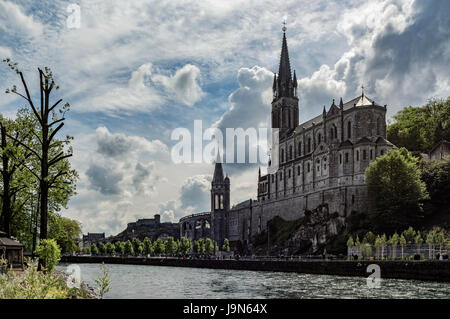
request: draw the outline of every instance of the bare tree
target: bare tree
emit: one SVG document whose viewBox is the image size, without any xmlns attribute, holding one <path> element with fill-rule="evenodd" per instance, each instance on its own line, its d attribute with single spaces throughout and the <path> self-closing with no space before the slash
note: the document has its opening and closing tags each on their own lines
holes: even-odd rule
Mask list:
<svg viewBox="0 0 450 319">
<path fill-rule="evenodd" d="M 54 81 L 52 71 L 45 66 L 44 70 L 38 68 L 39 78 L 39 83 L 40 103 L 36 105 L 33 100 L 23 74 L 17 67 L 17 63 L 13 63 L 9 58 L 3 61 L 14 71 L 19 75 L 25 93 L 20 93 L 14 84 L 11 90 L 7 89 L 6 93 L 10 92 L 16 94 L 26 100 L 31 109 L 37 123 L 38 129 L 30 130 L 37 142 L 31 146 L 24 143 L 17 139 L 14 139 L 32 154 L 37 160 L 39 164 L 39 170 L 28 168 L 33 175 L 38 179 L 40 192 L 40 239 L 46 239 L 48 235 L 49 188 L 56 182 L 58 178 L 71 173 L 66 165 L 57 165 L 63 160 L 73 155 L 71 147 L 64 148 L 70 144 L 71 137 L 67 137 L 61 141 L 56 139 L 55 136 L 61 129 L 64 126 L 65 114 L 69 109 L 70 105 L 67 103 L 60 107 L 62 99 L 58 99 L 54 104 L 50 102 L 50 97 L 53 89 L 58 90 L 59 88 Z M 62 169 L 54 169 L 59 166 Z"/>
</svg>

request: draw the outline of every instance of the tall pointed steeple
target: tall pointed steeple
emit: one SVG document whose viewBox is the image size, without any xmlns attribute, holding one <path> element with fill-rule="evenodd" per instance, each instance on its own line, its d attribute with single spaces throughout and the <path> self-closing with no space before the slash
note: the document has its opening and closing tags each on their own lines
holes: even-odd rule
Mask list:
<svg viewBox="0 0 450 319">
<path fill-rule="evenodd" d="M 220 156 L 220 151 L 218 151 L 215 163 L 215 166 L 213 178 L 213 183 L 223 183 L 224 179 L 223 169 L 222 166 L 222 162 Z"/>
<path fill-rule="evenodd" d="M 293 84 L 290 63 L 288 49 L 285 30 L 287 29 L 283 26 L 283 32 L 282 47 L 281 51 L 279 67 L 278 76 L 278 92 L 277 97 L 293 97 Z"/>
<path fill-rule="evenodd" d="M 290 130 L 295 129 L 298 125 L 299 119 L 299 115 L 297 91 L 297 78 L 294 70 L 294 77 L 292 78 L 286 35 L 286 25 L 284 21 L 282 30 L 283 32 L 281 53 L 278 74 L 274 75 L 272 110 L 272 128 L 280 129 L 280 134 L 281 138 Z"/>
</svg>

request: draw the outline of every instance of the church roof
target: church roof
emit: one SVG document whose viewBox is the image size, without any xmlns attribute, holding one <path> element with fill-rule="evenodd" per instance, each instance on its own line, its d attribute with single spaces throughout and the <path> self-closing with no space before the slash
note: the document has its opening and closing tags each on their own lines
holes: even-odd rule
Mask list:
<svg viewBox="0 0 450 319">
<path fill-rule="evenodd" d="M 375 102 L 375 101 L 368 97 L 364 94 L 361 95 L 343 104 L 341 98 L 340 107 L 341 107 L 345 110 L 351 109 L 352 107 L 369 106 L 373 105 L 380 106 L 380 105 Z M 313 123 L 317 125 L 318 124 L 322 123 L 323 119 L 323 114 L 321 114 L 305 122 L 299 124 L 297 128 L 296 127 L 296 132 L 300 132 L 303 128 L 307 129 L 312 126 Z M 338 107 L 333 104 L 330 108 L 329 111 L 335 107 Z"/>
<path fill-rule="evenodd" d="M 384 138 L 380 136 L 376 141 L 377 144 L 380 144 L 393 146 L 393 144 Z"/>
<path fill-rule="evenodd" d="M 341 143 L 340 143 L 339 147 L 349 147 L 353 146 L 353 143 L 349 140 L 347 140 L 345 141 Z"/>
<path fill-rule="evenodd" d="M 376 102 L 368 97 L 363 93 L 362 95 L 355 98 L 347 102 L 343 105 L 344 110 L 347 110 L 355 106 L 357 107 L 360 106 L 368 106 L 375 105 L 380 106 L 379 104 L 375 103 Z"/>
<path fill-rule="evenodd" d="M 362 138 L 355 143 L 358 144 L 373 144 L 374 142 L 369 139 L 370 138 L 364 137 Z"/>
</svg>

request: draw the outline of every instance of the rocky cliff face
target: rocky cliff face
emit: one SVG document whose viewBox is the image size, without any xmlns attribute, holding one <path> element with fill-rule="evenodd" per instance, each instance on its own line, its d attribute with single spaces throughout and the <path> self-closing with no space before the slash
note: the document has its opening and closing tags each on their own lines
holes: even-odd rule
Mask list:
<svg viewBox="0 0 450 319">
<path fill-rule="evenodd" d="M 327 204 L 318 206 L 315 210 L 305 212 L 305 217 L 298 221 L 294 229 L 287 235 L 287 239 L 281 240 L 272 244 L 270 248 L 270 254 L 276 254 L 294 255 L 303 254 L 322 254 L 326 246 L 337 236 L 343 232 L 346 226 L 345 218 L 339 216 L 335 213 L 330 215 Z"/>
</svg>

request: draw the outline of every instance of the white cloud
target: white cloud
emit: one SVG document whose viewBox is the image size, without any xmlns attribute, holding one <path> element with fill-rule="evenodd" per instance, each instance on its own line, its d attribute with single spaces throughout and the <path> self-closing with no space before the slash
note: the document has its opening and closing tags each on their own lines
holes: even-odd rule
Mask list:
<svg viewBox="0 0 450 319">
<path fill-rule="evenodd" d="M 25 14 L 20 6 L 14 3 L 8 1 L 0 0 L 0 29 L 11 34 L 14 34 L 19 36 L 34 37 L 40 36 L 42 34 L 43 28 L 42 24 L 34 20 L 32 15 L 29 16 Z"/>
<path fill-rule="evenodd" d="M 450 89 L 450 69 L 441 66 L 450 65 L 450 20 L 446 12 L 450 11 L 450 2 L 444 0 L 431 2 L 412 0 L 376 0 L 344 11 L 336 30 L 346 37 L 349 48 L 335 64 L 333 68 L 323 64 L 312 76 L 299 79 L 299 91 L 302 97 L 301 101 L 308 109 L 307 115 L 312 116 L 320 113 L 321 105 L 330 103 L 331 97 L 337 98 L 343 96 L 349 99 L 360 93 L 360 88 L 363 83 L 366 88 L 366 92 L 380 102 L 389 104 L 388 112 L 392 115 L 402 107 L 410 105 L 420 105 L 433 96 L 447 96 Z"/>
<path fill-rule="evenodd" d="M 174 95 L 176 100 L 180 102 L 189 106 L 193 106 L 197 102 L 205 95 L 198 83 L 198 78 L 200 74 L 199 68 L 190 64 L 188 64 L 176 71 L 176 73 L 172 76 L 157 75 L 153 76 L 153 80 L 162 84 L 168 92 L 169 95 Z"/>
<path fill-rule="evenodd" d="M 12 50 L 8 47 L 0 46 L 0 59 L 2 60 L 4 58 L 13 56 L 12 55 Z"/>
</svg>

